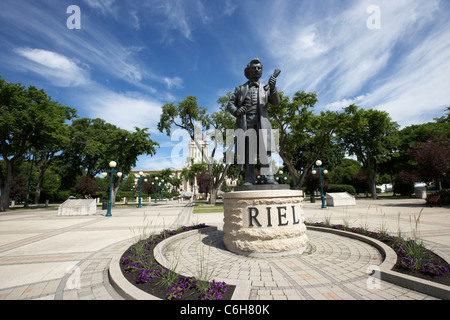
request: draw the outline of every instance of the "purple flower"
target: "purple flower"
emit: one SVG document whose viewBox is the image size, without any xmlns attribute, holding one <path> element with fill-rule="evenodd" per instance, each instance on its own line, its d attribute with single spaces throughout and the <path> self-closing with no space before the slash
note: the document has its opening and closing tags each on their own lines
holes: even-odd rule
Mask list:
<svg viewBox="0 0 450 320">
<path fill-rule="evenodd" d="M 147 283 L 152 278 L 153 274 L 152 270 L 144 269 L 139 271 L 138 276 L 136 280 L 136 283 Z"/>
<path fill-rule="evenodd" d="M 224 282 L 215 282 L 215 280 L 213 280 L 209 288 L 208 288 L 204 291 L 201 292 L 201 299 L 204 300 L 221 300 L 223 297 L 223 293 L 227 292 L 226 291 L 226 283 Z"/>
</svg>

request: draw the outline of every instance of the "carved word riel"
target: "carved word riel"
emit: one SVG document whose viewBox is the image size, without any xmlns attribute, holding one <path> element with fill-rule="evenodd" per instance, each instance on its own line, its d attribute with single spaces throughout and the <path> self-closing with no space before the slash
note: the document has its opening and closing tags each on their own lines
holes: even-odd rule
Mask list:
<svg viewBox="0 0 450 320">
<path fill-rule="evenodd" d="M 262 225 L 258 219 L 260 213 L 258 207 L 248 207 L 249 223 L 249 227 L 262 227 Z M 277 206 L 276 210 L 278 218 L 278 226 L 285 226 L 289 225 L 290 220 L 288 218 L 287 206 Z M 300 223 L 300 220 L 296 216 L 295 205 L 291 205 L 292 217 L 292 224 L 295 225 Z M 271 207 L 266 207 L 267 227 L 272 227 Z"/>
</svg>

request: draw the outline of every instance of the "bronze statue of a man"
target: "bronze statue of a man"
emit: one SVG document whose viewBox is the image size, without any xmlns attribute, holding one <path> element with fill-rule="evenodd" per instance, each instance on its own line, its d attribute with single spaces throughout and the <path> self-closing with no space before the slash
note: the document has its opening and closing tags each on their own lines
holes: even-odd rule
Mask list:
<svg viewBox="0 0 450 320">
<path fill-rule="evenodd" d="M 276 77 L 280 71 L 278 70 L 270 77 L 268 85 L 263 85 L 259 81 L 262 75 L 263 66 L 260 60 L 256 58 L 251 61 L 245 69 L 245 75 L 248 80 L 245 84 L 236 87 L 227 106 L 227 110 L 236 117 L 236 131 L 240 130 L 245 133 L 245 181 L 244 185 L 252 185 L 256 182 L 255 174 L 256 152 L 251 151 L 257 149 L 261 166 L 261 173 L 264 177 L 264 183 L 269 184 L 277 184 L 274 178 L 272 170 L 272 161 L 271 152 L 276 151 L 274 137 L 268 113 L 268 102 L 273 106 L 278 106 L 280 102 L 278 92 L 276 86 Z M 251 138 L 256 136 L 256 140 Z M 240 154 L 238 150 L 238 158 Z"/>
</svg>

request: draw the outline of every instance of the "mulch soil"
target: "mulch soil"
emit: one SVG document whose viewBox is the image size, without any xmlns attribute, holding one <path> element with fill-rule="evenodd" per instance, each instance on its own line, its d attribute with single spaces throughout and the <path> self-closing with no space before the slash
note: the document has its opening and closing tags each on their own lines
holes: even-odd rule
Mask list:
<svg viewBox="0 0 450 320">
<path fill-rule="evenodd" d="M 129 273 L 122 271 L 125 278 L 137 288 L 147 293 L 157 297 L 161 299 L 166 299 L 168 288 L 164 286 L 159 283 L 157 278 L 152 278 L 149 282 L 145 283 L 135 283 L 139 272 L 129 272 Z M 200 292 L 196 289 L 187 289 L 182 296 L 181 301 L 186 300 L 200 300 Z M 234 285 L 227 284 L 227 291 L 223 295 L 222 300 L 230 300 L 233 294 L 235 289 Z"/>
</svg>

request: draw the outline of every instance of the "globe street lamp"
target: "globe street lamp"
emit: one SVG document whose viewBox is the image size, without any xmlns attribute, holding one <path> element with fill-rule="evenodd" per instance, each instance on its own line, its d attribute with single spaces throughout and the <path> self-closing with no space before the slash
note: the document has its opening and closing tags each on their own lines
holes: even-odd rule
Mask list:
<svg viewBox="0 0 450 320">
<path fill-rule="evenodd" d="M 117 164 L 115 161 L 111 161 L 109 164 L 109 165 L 111 169 L 109 170 L 104 170 L 107 172 L 103 172 L 101 176 L 106 177 L 109 172 L 111 177 L 110 180 L 110 184 L 109 197 L 107 210 L 106 217 L 110 217 L 111 215 L 112 194 L 113 184 L 113 176 L 116 171 L 119 178 L 122 177 L 122 172 L 118 171 L 120 170 L 113 169 L 115 168 Z"/>
<path fill-rule="evenodd" d="M 157 193 L 158 183 L 162 183 L 161 182 L 157 180 L 160 178 L 157 177 L 156 176 L 154 181 L 152 181 L 152 185 L 155 185 L 155 203 L 157 203 Z"/>
<path fill-rule="evenodd" d="M 141 208 L 141 196 L 142 184 L 142 180 L 146 181 L 145 182 L 149 181 L 143 176 L 144 174 L 141 170 L 139 173 L 139 195 L 138 208 Z"/>
<path fill-rule="evenodd" d="M 276 180 L 279 181 L 280 184 L 283 184 L 283 179 L 286 183 L 287 179 L 287 176 L 285 176 L 283 175 L 283 171 L 281 170 L 279 170 L 279 174 L 276 176 Z"/>
<path fill-rule="evenodd" d="M 168 186 L 169 198 L 169 202 L 171 199 L 171 189 L 173 188 L 172 184 L 173 180 L 173 175 L 170 175 L 169 178 L 170 182 L 168 182 Z"/>
<path fill-rule="evenodd" d="M 264 179 L 260 176 L 262 175 L 258 175 L 256 178 L 256 182 L 254 183 L 259 184 L 264 184 Z"/>
<path fill-rule="evenodd" d="M 166 183 L 165 184 L 164 179 L 162 179 L 160 183 L 161 183 L 161 190 L 162 194 L 161 197 L 161 201 L 165 200 L 163 198 L 163 190 L 164 186 Z"/>
<path fill-rule="evenodd" d="M 317 160 L 315 164 L 316 164 L 316 168 L 319 172 L 319 176 L 320 182 L 321 192 L 322 208 L 326 208 L 325 199 L 323 189 L 322 177 L 321 172 L 322 172 L 322 170 L 325 175 L 329 172 L 326 169 L 326 168 L 321 167 L 323 161 Z M 317 172 L 313 166 L 312 174 L 316 174 Z"/>
</svg>

